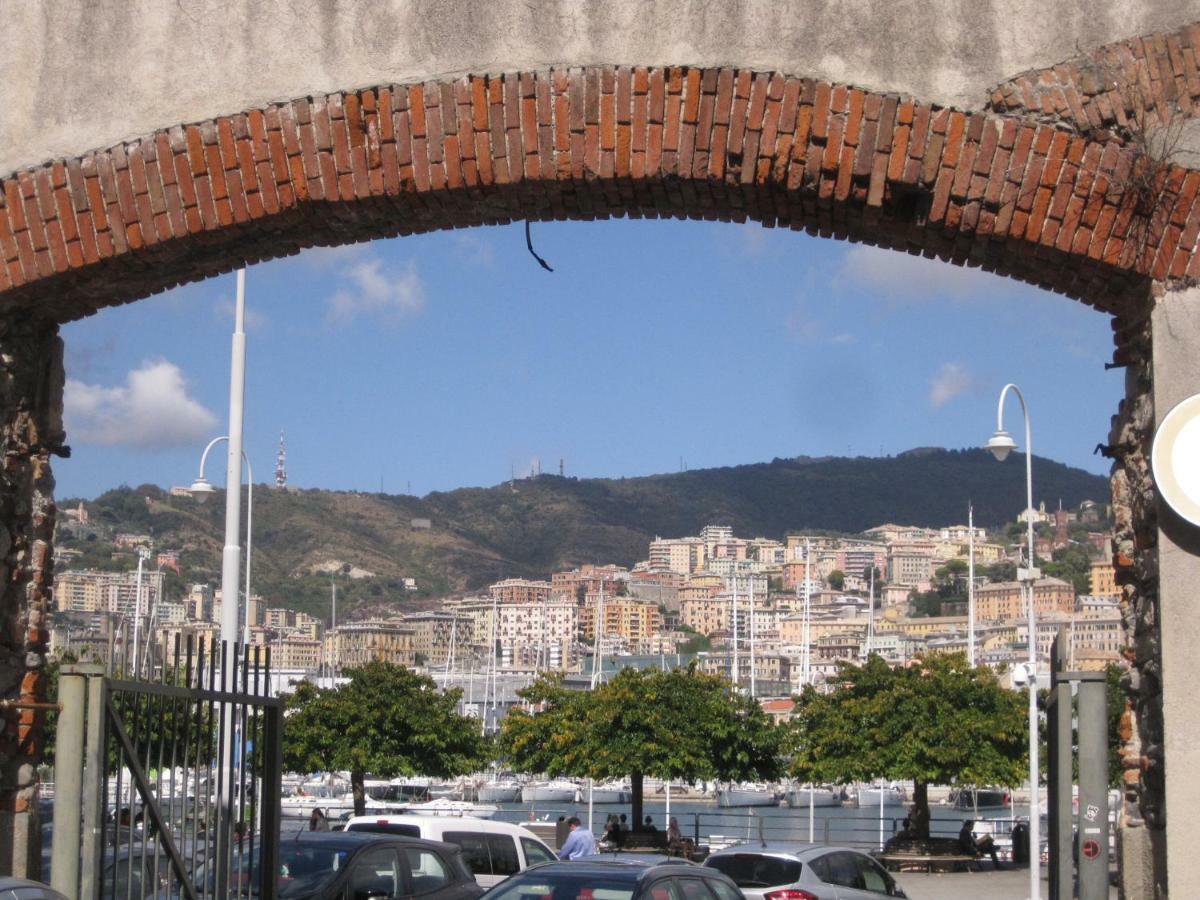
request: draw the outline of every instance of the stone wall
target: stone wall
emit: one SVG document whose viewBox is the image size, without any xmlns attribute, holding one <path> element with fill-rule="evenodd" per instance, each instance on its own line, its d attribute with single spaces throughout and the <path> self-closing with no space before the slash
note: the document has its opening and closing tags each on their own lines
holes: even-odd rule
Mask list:
<svg viewBox="0 0 1200 900">
<path fill-rule="evenodd" d="M 45 712 L 22 705 L 45 700 L 45 655 L 48 637 L 46 621 L 52 578 L 52 541 L 55 521 L 54 482 L 50 466 L 50 455 L 65 455 L 62 421 L 63 350 L 57 324 L 24 315 L 0 319 L 0 445 L 4 454 L 0 478 L 0 700 L 8 704 L 0 716 L 4 729 L 0 742 L 0 870 L 19 876 L 37 877 L 40 869 L 40 830 L 37 812 L 37 765 L 41 759 Z"/>
</svg>

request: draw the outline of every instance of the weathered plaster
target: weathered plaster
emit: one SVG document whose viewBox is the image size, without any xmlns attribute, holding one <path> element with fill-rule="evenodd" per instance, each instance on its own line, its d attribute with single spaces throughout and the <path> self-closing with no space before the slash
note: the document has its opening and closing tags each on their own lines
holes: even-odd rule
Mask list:
<svg viewBox="0 0 1200 900">
<path fill-rule="evenodd" d="M 487 3 L 420 0 L 75 0 L 0 0 L 0 173 L 112 144 L 160 128 L 318 93 L 461 74 L 533 70 L 555 64 L 732 65 L 845 82 L 966 108 L 982 107 L 989 87 L 1026 69 L 1054 65 L 1084 49 L 1150 31 L 1172 29 L 1200 17 L 1200 0 L 930 0 L 920 3 L 885 0 L 747 0 L 738 4 L 697 0 L 558 0 L 491 0 Z"/>
</svg>

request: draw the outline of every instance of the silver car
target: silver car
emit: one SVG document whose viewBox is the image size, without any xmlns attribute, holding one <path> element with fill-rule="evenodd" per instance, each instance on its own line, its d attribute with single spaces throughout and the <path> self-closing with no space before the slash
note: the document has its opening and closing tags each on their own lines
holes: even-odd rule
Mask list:
<svg viewBox="0 0 1200 900">
<path fill-rule="evenodd" d="M 743 844 L 718 851 L 707 858 L 703 865 L 717 869 L 731 878 L 749 900 L 878 900 L 882 897 L 903 898 L 907 896 L 884 867 L 866 853 L 855 849 L 809 844 L 776 843 L 767 845 Z"/>
</svg>

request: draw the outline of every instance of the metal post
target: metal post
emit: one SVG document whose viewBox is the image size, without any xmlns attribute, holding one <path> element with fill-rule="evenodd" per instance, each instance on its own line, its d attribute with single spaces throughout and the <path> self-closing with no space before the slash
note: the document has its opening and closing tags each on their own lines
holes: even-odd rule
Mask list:
<svg viewBox="0 0 1200 900">
<path fill-rule="evenodd" d="M 1070 900 L 1073 894 L 1072 821 L 1073 744 L 1072 739 L 1072 702 L 1070 681 L 1066 680 L 1065 661 L 1066 638 L 1064 629 L 1060 629 L 1051 653 L 1051 672 L 1052 684 L 1049 698 L 1047 727 L 1048 759 L 1049 884 L 1049 900 Z"/>
<path fill-rule="evenodd" d="M 55 831 L 50 874 L 51 886 L 73 900 L 78 897 L 80 857 L 80 834 L 82 819 L 82 797 L 86 712 L 86 676 L 76 672 L 74 666 L 64 666 L 60 674 L 58 693 L 61 710 L 58 717 L 55 747 L 55 776 L 54 815 Z"/>
<path fill-rule="evenodd" d="M 1105 900 L 1109 895 L 1108 875 L 1109 837 L 1108 804 L 1107 689 L 1105 672 L 1081 672 L 1071 674 L 1079 683 L 1078 695 L 1079 763 L 1078 863 L 1080 900 Z"/>
<path fill-rule="evenodd" d="M 87 707 L 91 712 L 87 719 L 85 758 L 82 786 L 83 839 L 79 893 L 80 900 L 92 900 L 100 894 L 102 854 L 99 847 L 103 837 L 103 822 L 106 811 L 105 796 L 104 710 L 106 701 L 105 667 L 93 664 L 87 687 Z"/>
</svg>

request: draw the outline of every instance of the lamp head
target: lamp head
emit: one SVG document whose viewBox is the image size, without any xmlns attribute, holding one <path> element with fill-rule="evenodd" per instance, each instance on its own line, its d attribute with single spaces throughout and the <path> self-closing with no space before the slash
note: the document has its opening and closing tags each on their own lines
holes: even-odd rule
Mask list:
<svg viewBox="0 0 1200 900">
<path fill-rule="evenodd" d="M 194 499 L 199 503 L 204 503 L 208 496 L 216 491 L 209 481 L 200 475 L 192 484 L 189 489 Z"/>
<path fill-rule="evenodd" d="M 1016 448 L 1016 443 L 1007 431 L 1001 429 L 996 431 L 986 444 L 985 448 L 989 450 L 997 460 L 1003 462 L 1012 450 Z"/>
</svg>

